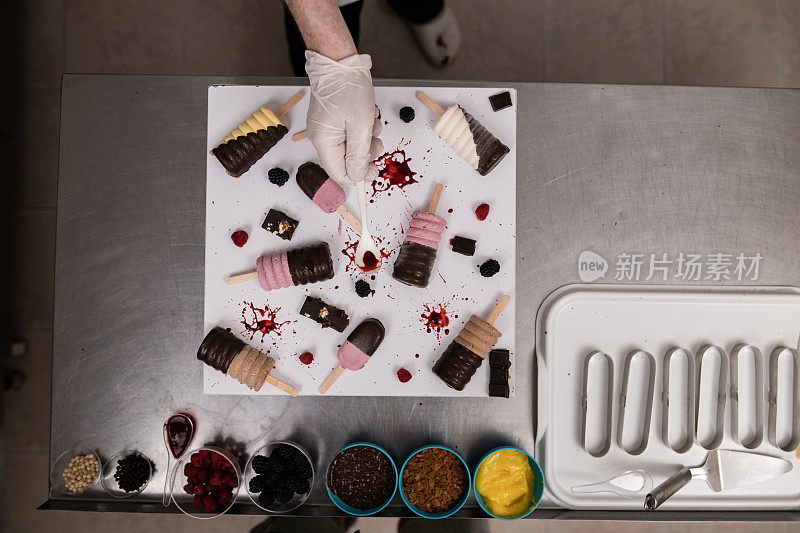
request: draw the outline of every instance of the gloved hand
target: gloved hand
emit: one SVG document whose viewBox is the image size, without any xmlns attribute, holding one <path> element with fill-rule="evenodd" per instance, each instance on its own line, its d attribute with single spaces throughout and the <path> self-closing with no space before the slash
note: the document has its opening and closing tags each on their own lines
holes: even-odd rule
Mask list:
<svg viewBox="0 0 800 533">
<path fill-rule="evenodd" d="M 383 143 L 378 137 L 382 129 L 381 121 L 377 118 L 379 114 L 376 104 L 370 71 L 372 58 L 365 54 L 350 56 L 337 62 L 309 49 L 306 53 L 306 70 L 310 79 L 311 93 L 306 125 L 308 137 L 318 152 L 321 165 L 332 178 L 341 183 L 351 185 L 363 180 L 372 181 L 377 177 L 378 171 L 372 162 L 383 153 Z"/>
</svg>

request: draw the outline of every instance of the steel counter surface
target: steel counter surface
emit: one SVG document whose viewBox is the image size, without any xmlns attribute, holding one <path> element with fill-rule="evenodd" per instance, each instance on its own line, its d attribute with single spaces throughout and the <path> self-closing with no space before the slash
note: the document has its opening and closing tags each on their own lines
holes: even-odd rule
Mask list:
<svg viewBox="0 0 800 533">
<path fill-rule="evenodd" d="M 505 443 L 533 451 L 536 428 L 534 326 L 538 305 L 557 287 L 578 281 L 577 258 L 587 249 L 609 258 L 620 252 L 666 252 L 760 251 L 764 256 L 759 284 L 800 284 L 800 263 L 793 252 L 800 225 L 800 90 L 539 84 L 517 83 L 518 137 L 517 288 L 512 300 L 517 307 L 516 397 L 512 398 L 408 398 L 203 396 L 202 366 L 194 357 L 203 336 L 204 212 L 207 86 L 211 84 L 298 84 L 298 79 L 206 77 L 66 75 L 62 90 L 50 461 L 75 444 L 96 448 L 104 459 L 123 449 L 137 448 L 157 463 L 154 478 L 138 501 L 159 502 L 165 477 L 166 453 L 161 424 L 176 410 L 194 412 L 199 426 L 194 444 L 221 443 L 244 458 L 267 440 L 291 439 L 302 443 L 316 460 L 317 479 L 308 502 L 298 514 L 338 514 L 326 495 L 323 474 L 329 460 L 344 444 L 365 439 L 382 445 L 400 461 L 421 444 L 440 443 L 457 448 L 471 466 L 489 449 Z M 51 494 L 51 504 L 101 510 L 112 501 L 99 486 L 76 498 Z M 484 83 L 380 80 L 375 84 L 421 86 L 492 86 Z M 398 495 L 382 515 L 410 515 Z M 472 497 L 458 516 L 483 516 Z M 292 116 L 291 133 L 305 128 Z M 241 506 L 235 511 L 256 512 L 256 506 Z M 250 503 L 243 487 L 238 501 Z"/>
</svg>

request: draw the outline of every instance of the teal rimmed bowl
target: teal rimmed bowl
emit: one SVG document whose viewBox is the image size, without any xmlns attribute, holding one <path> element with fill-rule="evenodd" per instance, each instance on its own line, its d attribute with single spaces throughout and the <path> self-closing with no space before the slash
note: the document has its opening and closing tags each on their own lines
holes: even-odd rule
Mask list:
<svg viewBox="0 0 800 533">
<path fill-rule="evenodd" d="M 542 498 L 545 483 L 543 471 L 536 460 L 527 451 L 511 446 L 505 446 L 493 449 L 484 455 L 478 463 L 473 474 L 472 485 L 474 494 L 479 505 L 486 513 L 495 518 L 508 521 L 521 519 L 527 516 L 537 508 Z M 503 517 L 495 515 L 489 511 L 484 501 L 482 496 L 478 491 L 475 483 L 478 471 L 485 460 L 494 453 L 503 450 L 515 450 L 523 453 L 528 457 L 528 461 L 534 475 L 534 500 L 526 511 L 515 517 Z"/>
<path fill-rule="evenodd" d="M 468 466 L 463 458 L 451 448 L 440 445 L 430 445 L 419 448 L 410 454 L 403 464 L 401 468 L 399 479 L 400 494 L 403 501 L 410 510 L 421 517 L 429 519 L 439 519 L 446 518 L 452 515 L 462 508 L 468 498 L 472 484 Z M 402 482 L 404 472 L 407 464 L 417 454 L 428 449 L 441 449 L 451 453 L 459 459 L 464 467 L 467 479 L 467 487 L 459 501 L 452 507 L 448 510 L 442 513 L 430 513 L 421 510 L 409 502 L 405 493 Z"/>
<path fill-rule="evenodd" d="M 349 445 L 343 448 L 331 459 L 326 470 L 325 479 L 326 490 L 331 501 L 340 509 L 346 513 L 355 516 L 369 516 L 377 513 L 384 509 L 392 500 L 397 490 L 398 482 L 398 477 L 396 465 L 390 454 L 383 448 L 375 444 L 364 442 L 358 442 Z M 333 460 L 342 452 L 348 449 L 357 446 L 365 446 L 373 448 L 384 454 L 389 460 L 393 468 L 395 476 L 395 483 L 390 495 L 385 502 L 374 508 L 366 510 L 357 509 L 346 504 L 337 496 L 333 493 L 328 485 L 328 473 Z"/>
</svg>

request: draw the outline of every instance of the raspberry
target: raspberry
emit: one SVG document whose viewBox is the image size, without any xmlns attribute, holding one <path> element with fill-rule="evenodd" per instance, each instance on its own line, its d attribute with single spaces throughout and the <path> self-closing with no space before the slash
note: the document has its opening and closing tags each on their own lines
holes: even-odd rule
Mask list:
<svg viewBox="0 0 800 533">
<path fill-rule="evenodd" d="M 248 239 L 248 233 L 242 230 L 238 230 L 231 234 L 231 238 L 234 244 L 238 247 L 243 247 L 246 243 Z"/>
<path fill-rule="evenodd" d="M 192 455 L 190 460 L 191 464 L 198 468 L 202 466 L 203 462 L 203 459 L 199 452 L 197 452 Z"/>
<path fill-rule="evenodd" d="M 288 180 L 289 176 L 288 172 L 280 168 L 276 167 L 268 170 L 268 178 L 270 182 L 280 187 L 284 185 Z"/>
<path fill-rule="evenodd" d="M 488 203 L 482 203 L 476 208 L 475 213 L 478 220 L 482 221 L 486 219 L 489 213 L 490 207 Z"/>
<path fill-rule="evenodd" d="M 358 296 L 362 298 L 369 296 L 372 292 L 371 288 L 368 282 L 364 280 L 359 280 L 355 282 L 355 289 Z"/>
<path fill-rule="evenodd" d="M 306 365 L 310 365 L 313 362 L 314 358 L 313 354 L 310 352 L 305 352 L 299 356 L 299 358 L 300 362 Z"/>
<path fill-rule="evenodd" d="M 403 368 L 402 368 L 397 371 L 397 375 L 398 379 L 401 383 L 405 383 L 411 380 L 412 376 L 410 372 L 407 370 Z"/>
<path fill-rule="evenodd" d="M 184 470 L 184 475 L 187 477 L 191 477 L 196 475 L 199 471 L 198 467 L 197 467 L 190 462 L 185 465 Z"/>
<path fill-rule="evenodd" d="M 479 266 L 481 275 L 484 277 L 491 277 L 500 271 L 500 267 L 499 262 L 493 259 L 489 259 Z"/>
<path fill-rule="evenodd" d="M 187 484 L 183 486 L 183 489 L 186 494 L 190 494 L 190 495 L 194 494 L 194 486 L 188 483 Z"/>
<path fill-rule="evenodd" d="M 413 108 L 409 106 L 405 106 L 399 110 L 399 116 L 403 122 L 408 123 L 412 121 L 415 117 L 415 112 Z"/>
</svg>

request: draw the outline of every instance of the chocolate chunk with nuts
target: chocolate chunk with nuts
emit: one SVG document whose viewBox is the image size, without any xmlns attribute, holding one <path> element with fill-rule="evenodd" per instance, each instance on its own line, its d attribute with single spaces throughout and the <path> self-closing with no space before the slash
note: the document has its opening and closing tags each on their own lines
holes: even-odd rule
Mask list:
<svg viewBox="0 0 800 533">
<path fill-rule="evenodd" d="M 262 225 L 262 228 L 271 233 L 285 240 L 291 240 L 292 237 L 299 223 L 299 221 L 292 218 L 280 211 L 274 209 L 270 209 Z"/>
<path fill-rule="evenodd" d="M 325 327 L 330 327 L 337 331 L 342 332 L 346 329 L 349 324 L 349 316 L 342 310 L 324 302 L 320 298 L 306 297 L 300 312 L 302 315 L 315 321 Z"/>
</svg>

